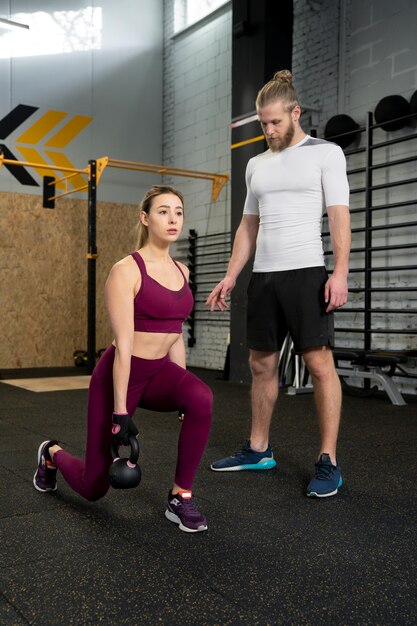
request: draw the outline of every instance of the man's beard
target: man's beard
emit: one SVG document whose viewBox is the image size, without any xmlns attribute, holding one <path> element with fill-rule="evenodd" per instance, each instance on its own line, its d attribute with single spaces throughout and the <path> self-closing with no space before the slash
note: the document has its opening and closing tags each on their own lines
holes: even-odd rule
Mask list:
<svg viewBox="0 0 417 626">
<path fill-rule="evenodd" d="M 269 148 L 273 152 L 278 152 L 283 150 L 289 146 L 294 136 L 295 132 L 295 126 L 291 119 L 287 130 L 283 137 L 271 139 L 266 138 Z"/>
</svg>

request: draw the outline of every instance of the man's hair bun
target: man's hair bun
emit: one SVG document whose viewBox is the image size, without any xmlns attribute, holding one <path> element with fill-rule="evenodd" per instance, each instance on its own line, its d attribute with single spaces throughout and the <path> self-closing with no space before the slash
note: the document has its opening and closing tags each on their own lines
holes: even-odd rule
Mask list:
<svg viewBox="0 0 417 626">
<path fill-rule="evenodd" d="M 292 86 L 292 73 L 288 70 L 280 70 L 275 73 L 273 77 L 273 80 L 280 83 L 287 83 Z"/>
<path fill-rule="evenodd" d="M 256 109 L 262 108 L 272 102 L 278 101 L 282 101 L 286 111 L 292 111 L 295 106 L 299 106 L 298 98 L 292 82 L 292 74 L 289 70 L 285 69 L 276 72 L 271 80 L 262 87 L 258 93 L 256 100 Z"/>
</svg>

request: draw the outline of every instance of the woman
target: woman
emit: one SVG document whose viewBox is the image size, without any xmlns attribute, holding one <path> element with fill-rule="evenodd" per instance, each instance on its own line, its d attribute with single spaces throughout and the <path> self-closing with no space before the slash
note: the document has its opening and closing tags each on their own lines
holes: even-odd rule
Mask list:
<svg viewBox="0 0 417 626">
<path fill-rule="evenodd" d="M 206 445 L 211 422 L 212 394 L 207 385 L 185 369 L 185 348 L 182 333 L 182 324 L 192 310 L 193 300 L 188 283 L 188 268 L 169 257 L 169 245 L 178 239 L 183 226 L 184 214 L 182 194 L 170 186 L 154 186 L 146 194 L 140 206 L 138 250 L 115 264 L 111 270 L 105 286 L 105 301 L 115 339 L 101 357 L 94 370 L 89 387 L 87 440 L 85 461 L 72 456 L 53 440 L 44 441 L 38 449 L 38 467 L 33 480 L 36 489 L 43 492 L 57 490 L 56 475 L 58 468 L 72 489 L 89 500 L 94 501 L 104 496 L 109 489 L 109 469 L 112 463 L 111 452 L 112 437 L 118 438 L 119 443 L 126 439 L 128 433 L 138 433 L 131 419 L 138 405 L 158 411 L 180 411 L 182 423 L 178 444 L 178 455 L 174 482 L 168 496 L 166 517 L 188 533 L 207 530 L 207 519 L 194 507 L 191 489 L 194 477 Z"/>
</svg>

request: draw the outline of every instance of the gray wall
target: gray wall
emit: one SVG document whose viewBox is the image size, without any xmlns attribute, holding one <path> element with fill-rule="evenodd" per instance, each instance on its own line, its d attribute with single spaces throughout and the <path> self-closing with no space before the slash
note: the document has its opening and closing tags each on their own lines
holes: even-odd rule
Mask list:
<svg viewBox="0 0 417 626">
<path fill-rule="evenodd" d="M 64 154 L 76 168 L 85 168 L 89 159 L 104 156 L 121 159 L 160 164 L 162 157 L 162 0 L 125 0 L 121 3 L 104 0 L 91 6 L 91 2 L 76 0 L 30 3 L 19 0 L 11 0 L 11 19 L 28 23 L 31 27 L 30 31 L 9 31 L 0 29 L 0 119 L 20 103 L 38 107 L 38 111 L 3 141 L 19 160 L 23 160 L 19 147 L 36 149 L 40 156 L 50 163 L 50 156 L 45 154 L 45 143 L 75 115 L 93 117 L 90 123 L 63 148 L 55 151 Z M 107 169 L 99 186 L 99 199 L 121 202 L 137 202 L 143 191 L 154 179 L 147 175 Z M 33 145 L 29 146 L 16 140 L 50 109 L 68 114 L 60 123 Z M 40 193 L 36 187 L 25 187 L 15 181 L 8 172 L 0 171 L 0 191 L 12 191 L 20 193 Z M 0 15 L 9 17 L 9 0 L 0 0 Z M 34 177 L 39 183 L 40 175 L 32 171 Z"/>
<path fill-rule="evenodd" d="M 376 104 L 382 97 L 393 94 L 400 94 L 408 98 L 417 87 L 417 39 L 416 35 L 417 17 L 417 3 L 413 0 L 400 0 L 393 2 L 386 0 L 376 0 L 364 2 L 360 0 L 352 0 L 351 9 L 351 25 L 348 43 L 349 55 L 349 84 L 348 105 L 351 115 L 359 121 L 363 120 L 365 113 L 369 110 L 373 111 Z"/>
<path fill-rule="evenodd" d="M 293 71 L 299 95 L 305 109 L 311 105 L 319 111 L 314 120 L 320 131 L 324 130 L 325 123 L 333 114 L 348 113 L 359 123 L 364 123 L 366 112 L 374 110 L 377 103 L 384 96 L 397 93 L 409 97 L 417 87 L 417 39 L 414 32 L 417 22 L 417 3 L 413 0 L 401 0 L 395 3 L 388 0 L 322 0 L 318 2 L 307 0 L 294 0 L 294 32 Z"/>
</svg>

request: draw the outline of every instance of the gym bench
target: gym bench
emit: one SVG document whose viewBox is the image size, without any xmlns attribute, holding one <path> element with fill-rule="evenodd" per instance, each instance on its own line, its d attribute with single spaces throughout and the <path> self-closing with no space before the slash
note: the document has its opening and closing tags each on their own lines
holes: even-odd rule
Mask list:
<svg viewBox="0 0 417 626">
<path fill-rule="evenodd" d="M 378 352 L 359 350 L 354 350 L 334 348 L 333 352 L 337 373 L 341 378 L 343 386 L 351 391 L 355 389 L 344 381 L 344 378 L 351 378 L 363 381 L 367 379 L 380 383 L 394 405 L 401 406 L 407 405 L 402 395 L 392 379 L 398 364 L 407 362 L 407 357 L 400 353 Z M 379 389 L 376 386 L 368 390 L 357 388 L 357 395 L 370 395 Z M 339 366 L 339 361 L 350 361 L 350 367 L 343 367 Z M 384 370 L 381 368 L 390 368 Z"/>
</svg>

